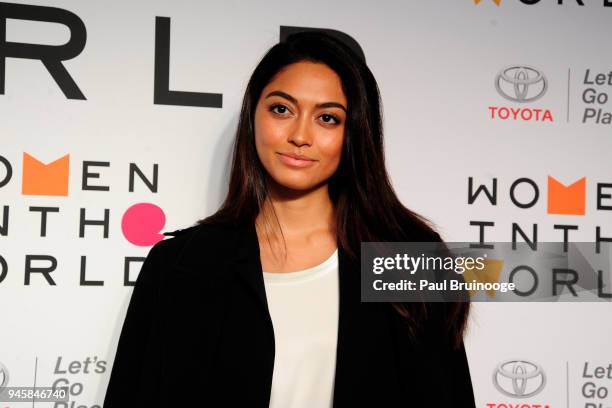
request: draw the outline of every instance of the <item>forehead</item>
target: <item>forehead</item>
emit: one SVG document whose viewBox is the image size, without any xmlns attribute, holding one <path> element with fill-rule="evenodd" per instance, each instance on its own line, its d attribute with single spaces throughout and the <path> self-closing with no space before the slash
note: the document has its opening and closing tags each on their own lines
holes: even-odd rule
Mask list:
<svg viewBox="0 0 612 408">
<path fill-rule="evenodd" d="M 306 61 L 300 61 L 286 66 L 274 76 L 264 89 L 261 97 L 265 97 L 268 92 L 275 90 L 281 90 L 290 94 L 299 100 L 310 100 L 314 102 L 329 101 L 343 102 L 346 103 L 346 98 L 342 89 L 342 85 L 341 80 L 334 70 L 322 63 L 318 63 Z"/>
</svg>

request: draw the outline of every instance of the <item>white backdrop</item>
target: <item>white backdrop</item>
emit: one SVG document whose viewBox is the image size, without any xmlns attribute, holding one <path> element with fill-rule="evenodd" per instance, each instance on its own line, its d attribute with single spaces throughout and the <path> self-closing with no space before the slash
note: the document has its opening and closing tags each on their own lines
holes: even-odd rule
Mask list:
<svg viewBox="0 0 612 408">
<path fill-rule="evenodd" d="M 155 221 L 164 232 L 182 228 L 215 211 L 224 196 L 232 142 L 242 96 L 249 75 L 265 51 L 278 41 L 280 25 L 341 30 L 358 41 L 380 86 L 384 108 L 386 150 L 391 178 L 404 204 L 436 222 L 447 241 L 477 240 L 479 231 L 470 221 L 495 222 L 487 231 L 487 240 L 511 241 L 512 222 L 529 231 L 537 223 L 539 241 L 562 241 L 563 235 L 554 224 L 578 226 L 569 236 L 572 241 L 595 241 L 597 226 L 604 237 L 612 237 L 611 187 L 612 179 L 612 102 L 586 103 L 582 95 L 612 93 L 607 72 L 612 71 L 612 5 L 603 0 L 556 1 L 483 0 L 357 2 L 199 1 L 117 1 L 91 2 L 60 0 L 10 3 L 55 7 L 75 13 L 87 29 L 84 50 L 62 63 L 86 99 L 68 99 L 40 60 L 6 57 L 3 92 L 0 97 L 0 259 L 0 307 L 2 319 L 0 342 L 0 384 L 8 373 L 8 386 L 49 386 L 57 382 L 71 385 L 76 406 L 101 406 L 131 288 L 123 285 L 125 258 L 146 256 L 151 244 L 138 240 L 156 237 Z M 612 406 L 612 378 L 588 378 L 597 368 L 612 365 L 612 304 L 600 303 L 475 304 L 466 345 L 478 407 L 538 406 L 579 407 Z M 153 104 L 156 17 L 171 18 L 170 89 L 222 94 L 222 108 Z M 498 364 L 511 359 L 524 359 L 541 367 L 547 377 L 543 389 L 531 398 L 518 398 L 502 394 L 491 379 Z M 75 35 L 63 24 L 11 18 L 8 3 L 0 3 L 0 41 L 5 20 L 7 42 L 62 45 Z M 536 102 L 516 102 L 516 90 L 502 79 L 501 93 L 495 86 L 497 74 L 508 66 L 510 75 L 542 74 L 547 82 L 537 81 L 528 88 Z M 556 214 L 560 196 L 551 193 L 549 176 L 566 186 L 585 178 L 585 191 L 575 190 L 570 201 L 584 204 L 584 213 Z M 509 197 L 512 183 L 523 177 L 535 182 L 540 196 L 531 208 L 518 208 Z M 468 202 L 468 181 L 471 176 L 476 186 L 498 184 L 495 206 L 481 193 L 473 203 Z M 151 182 L 157 165 L 157 189 L 151 189 L 137 174 L 130 190 L 130 166 L 133 162 Z M 79 234 L 81 208 L 86 220 L 107 220 L 108 237 L 102 225 L 88 225 L 82 238 Z M 528 202 L 534 190 L 524 182 L 514 191 L 517 201 Z M 41 235 L 40 206 L 58 209 L 47 214 L 45 237 Z M 154 231 L 137 231 L 131 223 L 147 218 Z M 29 268 L 50 268 L 53 285 L 40 273 L 26 273 Z M 81 261 L 85 258 L 86 280 L 103 282 L 96 285 L 81 284 Z M 141 262 L 132 262 L 128 279 L 136 279 Z M 600 118 L 583 118 L 588 108 L 601 109 Z M 36 173 L 36 161 L 46 164 L 56 163 Z M 103 190 L 91 190 L 82 186 L 109 186 Z M 592 388 L 599 388 L 599 397 L 589 397 Z M 0 60 L 8 55 L 0 42 Z M 130 214 L 129 207 L 147 202 Z M 523 119 L 537 114 L 546 120 Z M 28 261 L 36 254 L 47 258 Z"/>
</svg>

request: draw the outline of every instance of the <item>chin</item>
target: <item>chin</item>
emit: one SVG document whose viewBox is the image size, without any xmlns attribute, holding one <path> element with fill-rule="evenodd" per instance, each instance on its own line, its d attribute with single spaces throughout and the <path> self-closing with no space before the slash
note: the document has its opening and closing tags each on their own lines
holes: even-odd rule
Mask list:
<svg viewBox="0 0 612 408">
<path fill-rule="evenodd" d="M 280 187 L 296 191 L 308 190 L 314 187 L 318 184 L 309 179 L 302 177 L 298 177 L 292 178 L 288 177 L 278 178 L 275 177 L 274 180 Z"/>
</svg>

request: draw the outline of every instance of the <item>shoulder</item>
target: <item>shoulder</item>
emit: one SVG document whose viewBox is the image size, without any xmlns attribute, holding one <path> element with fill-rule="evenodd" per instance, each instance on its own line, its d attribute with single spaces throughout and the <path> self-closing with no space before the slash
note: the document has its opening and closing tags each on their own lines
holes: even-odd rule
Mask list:
<svg viewBox="0 0 612 408">
<path fill-rule="evenodd" d="M 163 234 L 166 238 L 156 243 L 150 250 L 150 254 L 155 257 L 159 257 L 169 259 L 196 252 L 200 254 L 211 251 L 215 251 L 227 246 L 233 238 L 236 229 L 230 225 L 222 224 L 197 224 L 170 231 L 164 231 Z"/>
</svg>

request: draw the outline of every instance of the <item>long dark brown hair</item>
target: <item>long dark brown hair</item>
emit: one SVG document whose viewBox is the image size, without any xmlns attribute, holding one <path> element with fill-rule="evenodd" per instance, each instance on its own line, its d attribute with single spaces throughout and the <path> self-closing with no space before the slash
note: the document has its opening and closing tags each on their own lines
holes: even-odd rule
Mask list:
<svg viewBox="0 0 612 408">
<path fill-rule="evenodd" d="M 405 207 L 399 200 L 390 182 L 385 166 L 381 104 L 378 85 L 372 73 L 362 58 L 341 40 L 327 33 L 315 31 L 305 31 L 292 34 L 271 48 L 260 61 L 248 82 L 242 104 L 234 146 L 228 194 L 216 213 L 196 222 L 202 224 L 222 222 L 229 223 L 254 222 L 268 198 L 267 174 L 257 154 L 254 139 L 254 119 L 255 109 L 263 89 L 282 68 L 295 62 L 306 61 L 327 64 L 340 78 L 348 106 L 341 160 L 338 169 L 328 181 L 328 192 L 337 212 L 336 227 L 339 244 L 351 259 L 358 264 L 361 241 L 425 241 L 424 237 L 440 240 L 429 220 Z M 435 322 L 441 333 L 455 347 L 459 347 L 465 333 L 470 305 L 468 301 L 443 304 L 443 313 Z M 405 319 L 410 333 L 415 336 L 429 324 L 428 317 L 433 316 L 434 305 L 423 302 L 392 303 L 398 313 Z"/>
</svg>

